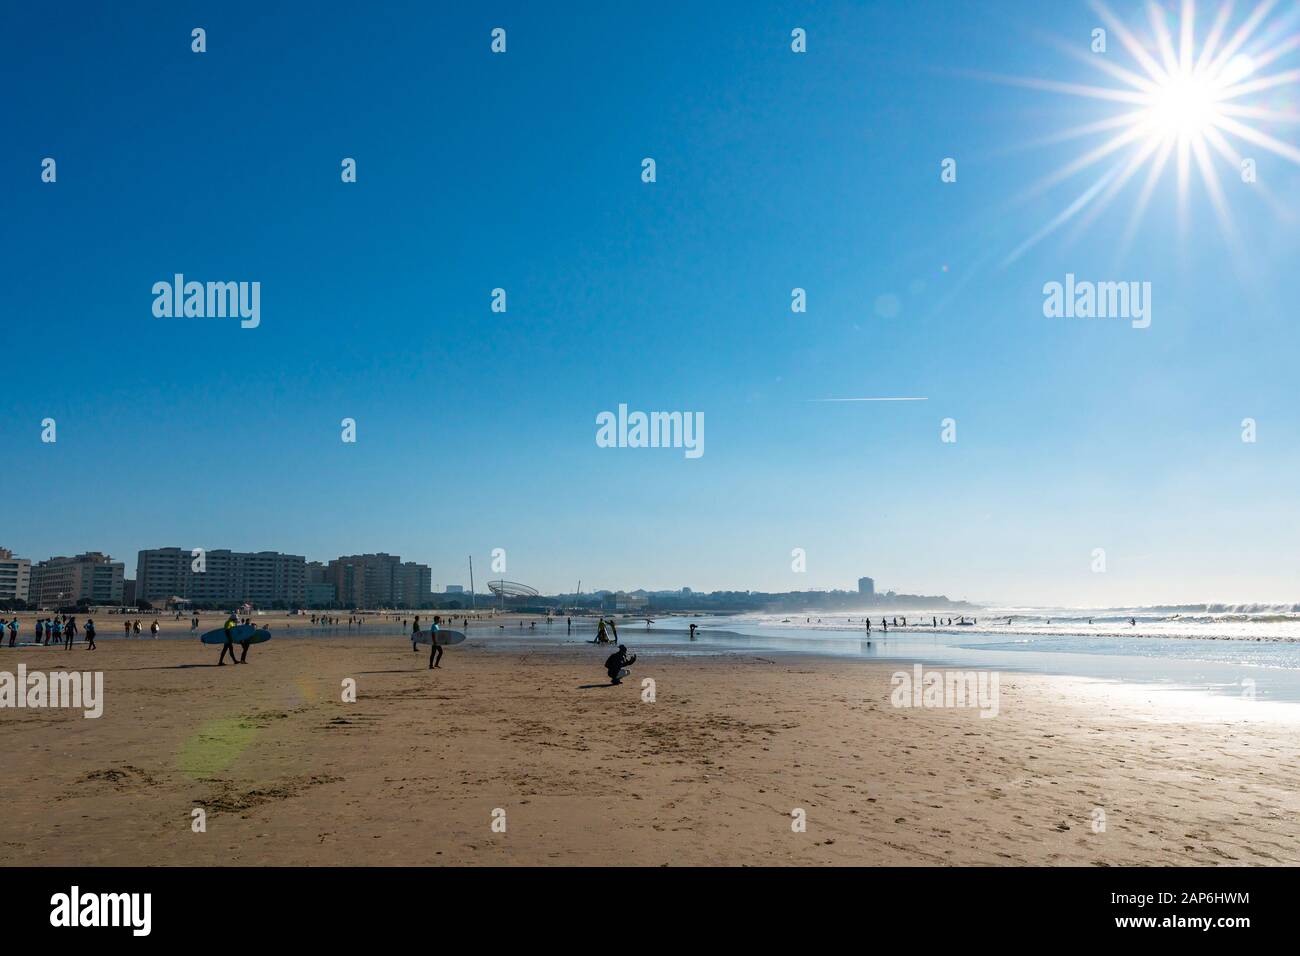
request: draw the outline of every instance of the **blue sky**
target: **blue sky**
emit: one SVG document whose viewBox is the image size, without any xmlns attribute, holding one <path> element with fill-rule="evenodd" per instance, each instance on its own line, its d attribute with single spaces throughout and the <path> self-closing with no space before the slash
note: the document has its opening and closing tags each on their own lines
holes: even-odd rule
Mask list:
<svg viewBox="0 0 1300 956">
<path fill-rule="evenodd" d="M 4 369 L 0 544 L 33 559 L 97 548 L 134 564 L 137 549 L 164 546 L 283 550 L 318 559 L 377 549 L 432 564 L 435 584 L 467 583 L 466 554 L 485 570 L 493 547 L 507 549 L 507 576 L 550 591 L 597 588 L 850 588 L 862 573 L 896 589 L 994 601 L 1093 604 L 1300 600 L 1295 479 L 1299 447 L 1296 213 L 1223 170 L 1237 241 L 1223 237 L 1204 186 L 1193 176 L 1185 229 L 1178 226 L 1173 171 L 1162 174 L 1131 251 L 1117 255 L 1139 181 L 1082 230 L 1061 229 L 1008 265 L 1004 258 L 1109 167 L 1103 163 L 1026 202 L 1019 194 L 1102 140 L 1025 144 L 1116 111 L 1113 104 L 987 80 L 986 73 L 1097 83 L 1107 79 L 1048 40 L 1086 47 L 1099 15 L 1082 3 L 747 3 L 446 6 L 404 2 L 296 12 L 249 3 L 120 4 L 105 10 L 9 6 L 3 16 L 5 142 L 0 154 Z M 150 287 L 180 271 L 190 279 L 261 281 L 261 327 L 244 331 L 234 319 L 155 319 Z M 1153 283 L 1153 324 L 1043 317 L 1041 287 L 1066 276 Z M 618 408 L 704 412 L 705 451 L 597 448 L 595 415 Z M 1300 166 L 1257 148 L 1260 182 L 1274 198 L 1300 196 Z M 828 404 L 810 398 L 923 395 L 925 402 Z M 1272 109 L 1297 108 L 1294 84 L 1267 92 Z M 1115 2 L 1118 18 L 1145 28 L 1142 7 Z M 1295 3 L 1280 4 L 1281 32 L 1296 32 Z M 340 182 L 341 158 L 357 158 L 358 183 Z M 958 159 L 958 182 L 940 183 L 940 160 Z M 790 52 L 791 28 L 807 29 L 808 53 Z M 808 290 L 808 313 L 789 311 L 794 286 Z M 57 158 L 58 183 L 40 182 L 40 161 Z M 505 27 L 508 53 L 492 55 L 489 32 Z M 507 289 L 508 313 L 489 310 L 493 287 Z M 207 29 L 208 53 L 190 52 L 194 26 Z M 1241 442 L 1242 418 L 1258 420 L 1258 442 Z M 939 441 L 943 418 L 957 419 L 957 443 Z M 57 443 L 40 442 L 42 418 L 57 420 Z M 340 441 L 342 418 L 357 420 L 358 442 Z M 640 182 L 645 156 L 656 158 L 658 182 Z M 791 572 L 791 549 L 806 549 L 807 572 Z M 1093 548 L 1106 549 L 1107 573 L 1091 572 Z M 1295 122 L 1269 131 L 1295 144 Z M 1109 57 L 1132 64 L 1114 39 Z"/>
</svg>

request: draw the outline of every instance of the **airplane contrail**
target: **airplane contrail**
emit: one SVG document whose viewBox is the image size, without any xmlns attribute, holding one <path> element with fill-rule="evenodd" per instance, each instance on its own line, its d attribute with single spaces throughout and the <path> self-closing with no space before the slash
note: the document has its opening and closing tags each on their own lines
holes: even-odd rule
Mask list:
<svg viewBox="0 0 1300 956">
<path fill-rule="evenodd" d="M 859 398 L 839 398 L 809 399 L 808 402 L 864 402 L 887 401 L 925 401 L 929 399 L 925 397 L 861 397 Z"/>
</svg>

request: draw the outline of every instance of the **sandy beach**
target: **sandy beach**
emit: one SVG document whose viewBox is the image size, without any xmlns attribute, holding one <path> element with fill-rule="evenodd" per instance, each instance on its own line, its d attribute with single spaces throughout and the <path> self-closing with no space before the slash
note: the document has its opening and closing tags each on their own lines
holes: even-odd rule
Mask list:
<svg viewBox="0 0 1300 956">
<path fill-rule="evenodd" d="M 400 638 L 279 638 L 252 649 L 248 666 L 216 668 L 217 649 L 189 641 L 101 640 L 99 651 L 5 647 L 0 670 L 94 669 L 104 672 L 104 716 L 87 720 L 79 710 L 0 709 L 4 775 L 0 846 L 8 863 L 37 865 L 566 865 L 1295 864 L 1300 862 L 1300 738 L 1293 725 L 1232 717 L 1195 719 L 1151 695 L 1047 675 L 1003 674 L 999 716 L 983 719 L 975 709 L 895 708 L 890 704 L 890 665 L 792 657 L 642 656 L 623 686 L 609 687 L 600 665 L 607 651 L 581 644 L 516 651 L 493 647 L 492 625 L 481 625 L 434 670 Z M 806 832 L 792 831 L 794 809 L 806 810 Z M 196 807 L 206 813 L 206 833 L 191 829 Z M 346 679 L 356 681 L 356 702 L 341 700 Z M 654 701 L 643 700 L 642 678 L 654 679 Z"/>
</svg>

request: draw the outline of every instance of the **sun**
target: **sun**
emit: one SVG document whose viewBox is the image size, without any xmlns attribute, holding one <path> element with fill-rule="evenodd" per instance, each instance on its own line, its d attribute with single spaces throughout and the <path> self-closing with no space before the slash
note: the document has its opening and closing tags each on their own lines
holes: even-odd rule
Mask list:
<svg viewBox="0 0 1300 956">
<path fill-rule="evenodd" d="M 1151 104 L 1144 119 L 1154 135 L 1164 138 L 1190 138 L 1203 139 L 1209 130 L 1217 126 L 1222 114 L 1218 110 L 1219 88 L 1211 79 L 1191 73 L 1180 72 L 1168 77 L 1151 96 Z"/>
<path fill-rule="evenodd" d="M 999 81 L 1105 102 L 1115 108 L 1110 116 L 1058 132 L 1035 145 L 1081 142 L 1075 157 L 1028 187 L 1021 198 L 1036 197 L 1074 180 L 1087 170 L 1100 170 L 1100 175 L 1075 195 L 1064 209 L 1009 255 L 1007 264 L 1072 220 L 1080 229 L 1101 213 L 1132 180 L 1141 181 L 1118 251 L 1125 251 L 1134 239 L 1156 187 L 1169 177 L 1176 182 L 1179 225 L 1186 236 L 1191 185 L 1195 178 L 1209 197 L 1224 236 L 1236 243 L 1227 190 L 1232 181 L 1255 183 L 1254 170 L 1261 157 L 1277 157 L 1300 166 L 1300 148 L 1273 130 L 1300 126 L 1296 95 L 1300 85 L 1300 31 L 1300 11 L 1293 5 L 1279 12 L 1277 0 L 1262 0 L 1235 24 L 1232 0 L 1220 3 L 1199 37 L 1196 0 L 1180 0 L 1172 23 L 1164 5 L 1148 0 L 1146 28 L 1127 26 L 1099 0 L 1090 3 L 1113 42 L 1107 51 L 1058 41 L 1061 50 L 1105 74 L 1111 83 L 1095 84 L 1012 77 L 992 77 Z M 1256 189 L 1281 213 L 1285 209 L 1261 182 Z"/>
</svg>

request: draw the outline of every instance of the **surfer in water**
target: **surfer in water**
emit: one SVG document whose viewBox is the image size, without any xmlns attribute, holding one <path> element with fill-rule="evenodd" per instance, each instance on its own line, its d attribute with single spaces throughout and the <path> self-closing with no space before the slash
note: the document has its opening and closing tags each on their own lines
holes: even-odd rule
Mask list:
<svg viewBox="0 0 1300 956">
<path fill-rule="evenodd" d="M 628 655 L 624 645 L 619 645 L 618 651 L 610 656 L 604 663 L 612 685 L 621 684 L 621 671 L 636 662 L 636 655 Z"/>
<path fill-rule="evenodd" d="M 435 616 L 430 628 L 431 636 L 431 650 L 429 662 L 429 669 L 440 668 L 440 660 L 443 654 L 443 649 L 439 644 L 437 640 L 439 629 L 440 620 L 439 616 Z"/>
<path fill-rule="evenodd" d="M 219 661 L 219 666 L 224 666 L 226 654 L 229 653 L 232 664 L 238 664 L 232 639 L 232 631 L 237 625 L 237 618 L 232 611 L 224 625 L 224 635 L 225 639 Z"/>
</svg>

